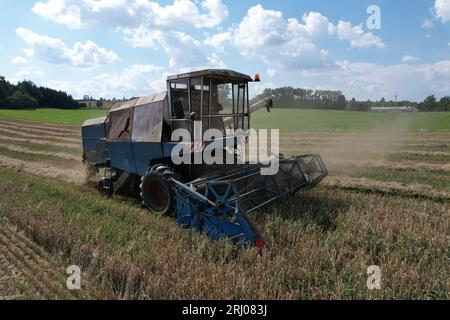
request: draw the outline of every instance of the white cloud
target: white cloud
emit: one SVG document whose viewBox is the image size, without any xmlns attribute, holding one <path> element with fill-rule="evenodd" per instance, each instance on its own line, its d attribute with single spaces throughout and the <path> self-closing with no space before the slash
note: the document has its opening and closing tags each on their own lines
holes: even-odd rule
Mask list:
<svg viewBox="0 0 450 320">
<path fill-rule="evenodd" d="M 383 49 L 385 45 L 381 39 L 370 32 L 364 32 L 362 25 L 353 26 L 350 22 L 340 20 L 337 25 L 332 24 L 326 17 L 317 12 L 311 12 L 303 16 L 301 24 L 296 18 L 284 19 L 280 11 L 265 10 L 260 4 L 249 9 L 246 17 L 243 19 L 235 33 L 235 40 L 240 47 L 244 46 L 249 47 L 265 45 L 275 45 L 285 43 L 291 40 L 297 42 L 300 40 L 304 42 L 313 40 L 319 37 L 335 37 L 349 42 L 352 48 L 365 48 L 373 46 Z"/>
<path fill-rule="evenodd" d="M 52 38 L 44 35 L 40 35 L 28 29 L 22 28 L 18 28 L 16 31 L 17 35 L 21 37 L 29 47 L 25 52 L 29 56 L 34 56 L 43 61 L 54 64 L 67 64 L 74 67 L 87 68 L 98 68 L 106 64 L 118 61 L 121 59 L 112 51 L 100 47 L 92 41 L 88 41 L 84 43 L 78 42 L 71 49 L 61 40 L 56 38 Z"/>
<path fill-rule="evenodd" d="M 450 0 L 435 0 L 434 10 L 436 18 L 442 22 L 443 23 L 450 21 Z"/>
<path fill-rule="evenodd" d="M 222 32 L 207 37 L 203 42 L 206 45 L 208 45 L 214 48 L 219 52 L 223 52 L 225 46 L 231 43 L 232 39 L 232 33 L 230 32 Z"/>
<path fill-rule="evenodd" d="M 349 42 L 352 48 L 368 48 L 374 46 L 378 48 L 384 48 L 385 46 L 382 40 L 371 32 L 364 32 L 362 25 L 353 26 L 350 22 L 343 21 L 339 21 L 335 28 L 336 36 L 341 40 L 345 40 Z"/>
<path fill-rule="evenodd" d="M 243 56 L 248 57 L 253 57 L 262 59 L 268 66 L 285 69 L 286 68 L 290 69 L 315 68 L 322 67 L 327 64 L 329 59 L 328 52 L 318 49 L 312 41 L 305 34 L 304 30 L 299 28 L 299 23 L 294 19 L 286 21 L 280 11 L 266 10 L 260 5 L 249 8 L 247 14 L 241 22 L 233 31 L 233 45 L 237 47 Z"/>
<path fill-rule="evenodd" d="M 46 20 L 51 20 L 57 23 L 65 25 L 72 29 L 81 29 L 84 25 L 81 20 L 81 12 L 79 6 L 64 0 L 50 0 L 46 3 L 42 2 L 38 2 L 33 6 L 32 11 L 44 18 Z"/>
<path fill-rule="evenodd" d="M 437 62 L 431 66 L 432 70 L 432 74 L 437 74 L 443 76 L 450 76 L 450 60 L 445 60 Z"/>
<path fill-rule="evenodd" d="M 170 76 L 170 73 L 166 73 L 168 72 L 164 73 L 163 73 L 161 77 L 159 79 L 151 80 L 148 81 L 148 87 L 152 90 L 156 92 L 162 92 L 167 90 L 166 85 L 166 81 L 168 76 Z"/>
<path fill-rule="evenodd" d="M 148 85 L 152 81 L 157 80 L 159 73 L 163 68 L 158 66 L 150 65 L 141 65 L 137 64 L 125 69 L 118 73 L 103 73 L 90 79 L 79 82 L 69 81 L 48 81 L 44 84 L 53 88 L 66 91 L 76 97 L 81 97 L 85 95 L 89 95 L 94 97 L 115 98 L 147 95 L 160 90 L 155 90 Z M 154 76 L 155 80 L 149 80 Z"/>
<path fill-rule="evenodd" d="M 402 64 L 386 65 L 373 63 L 341 61 L 337 63 L 338 68 L 330 69 L 319 72 L 303 71 L 302 76 L 310 83 L 314 83 L 319 87 L 338 88 L 343 91 L 348 99 L 354 97 L 361 100 L 386 98 L 392 97 L 397 91 L 402 99 L 420 100 L 433 93 L 437 95 L 447 95 L 450 88 L 450 60 L 444 60 L 431 64 Z"/>
<path fill-rule="evenodd" d="M 174 67 L 179 66 L 183 67 L 196 66 L 204 63 L 207 59 L 206 53 L 203 50 L 200 41 L 196 40 L 191 36 L 181 32 L 176 32 L 166 35 L 159 39 L 162 46 L 170 58 L 169 63 L 170 67 Z"/>
<path fill-rule="evenodd" d="M 11 60 L 11 63 L 16 64 L 23 64 L 27 63 L 27 59 L 25 59 L 25 58 L 21 56 L 17 56 Z"/>
<path fill-rule="evenodd" d="M 146 0 L 49 0 L 45 2 L 39 2 L 34 5 L 33 11 L 45 19 L 74 28 L 81 28 L 93 24 L 98 24 L 106 26 L 120 32 L 124 35 L 124 39 L 134 47 L 142 47 L 155 49 L 162 48 L 169 56 L 169 65 L 181 67 L 201 65 L 223 65 L 217 56 L 207 55 L 200 41 L 196 40 L 186 33 L 186 29 L 191 27 L 198 28 L 212 28 L 221 24 L 223 20 L 227 18 L 229 14 L 227 7 L 219 0 L 205 0 L 200 2 L 189 0 L 174 0 L 171 4 L 162 5 L 154 1 Z M 214 43 L 218 41 L 217 36 L 212 42 Z"/>
<path fill-rule="evenodd" d="M 334 26 L 329 22 L 328 18 L 317 12 L 311 12 L 304 15 L 302 19 L 303 24 L 298 25 L 299 28 L 304 30 L 304 31 L 310 38 L 314 38 L 328 35 L 334 33 Z M 291 19 L 291 24 L 296 24 L 297 20 L 295 19 Z"/>
<path fill-rule="evenodd" d="M 27 80 L 31 80 L 35 81 L 38 77 L 39 78 L 43 76 L 42 70 L 41 72 L 39 69 L 32 67 L 24 67 L 17 72 L 16 77 L 18 80 L 22 80 L 26 79 Z"/>
<path fill-rule="evenodd" d="M 197 68 L 201 66 L 216 67 L 223 67 L 224 64 L 216 54 L 208 55 L 204 49 L 202 42 L 183 32 L 171 31 L 164 32 L 157 30 L 150 30 L 145 27 L 141 27 L 135 31 L 131 30 L 124 30 L 125 36 L 125 40 L 134 47 L 155 48 L 161 47 L 165 51 L 169 58 L 169 67 L 192 68 L 190 69 Z"/>
<path fill-rule="evenodd" d="M 415 62 L 419 60 L 417 57 L 410 55 L 407 55 L 403 56 L 401 60 L 402 60 L 402 62 L 406 63 Z"/>
<path fill-rule="evenodd" d="M 70 28 L 82 28 L 91 23 L 99 23 L 114 27 L 127 28 L 137 28 L 142 25 L 146 26 L 152 29 L 157 28 L 161 28 L 180 31 L 186 26 L 193 26 L 197 28 L 210 28 L 219 25 L 229 14 L 227 7 L 223 4 L 221 0 L 203 0 L 199 6 L 194 1 L 188 0 L 176 0 L 171 4 L 163 6 L 154 1 L 146 0 L 84 0 L 80 1 L 72 0 L 49 0 L 46 2 L 38 2 L 33 6 L 32 10 L 43 18 L 52 21 L 56 23 L 63 24 Z"/>
<path fill-rule="evenodd" d="M 434 25 L 433 21 L 429 20 L 430 19 L 425 19 L 422 25 L 422 28 L 425 29 L 431 29 L 435 26 Z"/>
<path fill-rule="evenodd" d="M 336 38 L 343 41 L 348 41 L 352 48 L 366 48 L 374 46 L 383 49 L 385 45 L 379 37 L 370 32 L 364 32 L 362 25 L 353 26 L 350 22 L 340 21 L 335 25 L 324 16 L 317 12 L 311 12 L 304 15 L 300 23 L 296 18 L 285 19 L 281 11 L 266 10 L 259 4 L 250 8 L 240 23 L 226 31 L 208 37 L 202 42 L 220 51 L 227 45 L 236 47 L 244 57 L 259 58 L 271 68 L 291 69 L 295 70 L 326 67 L 332 66 L 333 62 L 328 51 L 318 48 L 314 42 L 319 37 Z"/>
</svg>

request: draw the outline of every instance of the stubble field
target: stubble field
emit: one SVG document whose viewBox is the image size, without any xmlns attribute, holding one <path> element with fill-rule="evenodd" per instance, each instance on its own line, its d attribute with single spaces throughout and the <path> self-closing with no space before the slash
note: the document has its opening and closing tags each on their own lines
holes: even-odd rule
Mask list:
<svg viewBox="0 0 450 320">
<path fill-rule="evenodd" d="M 286 155 L 319 152 L 330 170 L 330 176 L 319 187 L 297 195 L 274 207 L 252 216 L 265 236 L 269 246 L 261 256 L 254 248 L 237 248 L 224 241 L 215 242 L 201 235 L 180 229 L 172 219 L 155 215 L 139 206 L 137 201 L 116 197 L 110 200 L 101 198 L 87 178 L 81 159 L 80 128 L 74 125 L 48 124 L 0 117 L 0 298 L 52 298 L 215 299 L 359 299 L 450 298 L 450 132 L 411 132 L 398 125 L 382 131 L 345 132 L 302 132 L 282 131 L 280 151 Z M 65 289 L 65 268 L 70 265 L 80 265 L 85 279 L 81 292 L 72 293 Z M 382 272 L 381 290 L 369 291 L 366 286 L 369 265 L 379 265 Z"/>
</svg>

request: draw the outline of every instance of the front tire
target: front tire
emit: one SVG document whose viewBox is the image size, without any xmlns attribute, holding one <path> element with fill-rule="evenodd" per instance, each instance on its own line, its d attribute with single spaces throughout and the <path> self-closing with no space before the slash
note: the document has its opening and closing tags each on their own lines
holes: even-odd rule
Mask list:
<svg viewBox="0 0 450 320">
<path fill-rule="evenodd" d="M 176 177 L 172 170 L 164 164 L 158 164 L 149 168 L 141 179 L 140 189 L 141 191 L 141 198 L 144 206 L 158 214 L 172 216 L 175 214 L 176 205 L 174 184 L 171 179 Z"/>
</svg>

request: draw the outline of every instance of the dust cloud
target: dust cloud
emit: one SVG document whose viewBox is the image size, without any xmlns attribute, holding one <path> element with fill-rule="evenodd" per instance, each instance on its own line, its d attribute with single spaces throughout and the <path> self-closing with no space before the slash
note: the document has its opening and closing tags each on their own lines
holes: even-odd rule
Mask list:
<svg viewBox="0 0 450 320">
<path fill-rule="evenodd" d="M 307 145 L 301 148 L 302 152 L 307 153 L 316 153 L 320 154 L 330 172 L 331 175 L 344 174 L 351 174 L 362 168 L 380 165 L 387 160 L 390 154 L 400 152 L 405 146 L 407 141 L 412 138 L 411 134 L 408 130 L 409 126 L 408 120 L 404 117 L 399 117 L 399 119 L 394 125 L 384 125 L 372 127 L 365 131 L 338 133 L 321 133 L 301 134 L 299 135 Z M 291 155 L 294 151 L 289 147 Z"/>
</svg>

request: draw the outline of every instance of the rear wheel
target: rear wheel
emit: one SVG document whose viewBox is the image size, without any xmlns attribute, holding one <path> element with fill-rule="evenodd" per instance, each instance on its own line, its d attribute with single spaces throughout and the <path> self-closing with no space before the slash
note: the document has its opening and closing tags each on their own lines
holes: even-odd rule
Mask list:
<svg viewBox="0 0 450 320">
<path fill-rule="evenodd" d="M 170 180 L 176 176 L 171 169 L 165 165 L 161 164 L 157 164 L 148 169 L 147 171 L 141 179 L 141 183 L 140 187 L 141 193 L 141 197 L 144 206 L 158 214 L 173 216 L 176 208 L 174 183 Z"/>
</svg>

